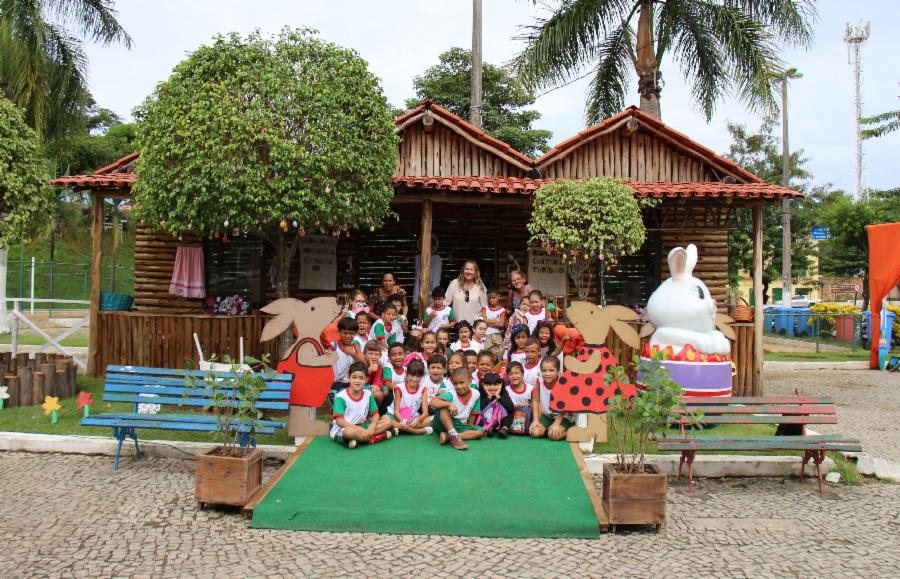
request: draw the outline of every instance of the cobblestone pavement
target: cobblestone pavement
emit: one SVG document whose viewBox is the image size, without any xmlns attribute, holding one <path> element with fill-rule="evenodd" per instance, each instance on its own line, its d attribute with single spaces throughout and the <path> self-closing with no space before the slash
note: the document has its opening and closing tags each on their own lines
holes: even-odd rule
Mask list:
<svg viewBox="0 0 900 579">
<path fill-rule="evenodd" d="M 896 577 L 900 564 L 900 485 L 873 483 L 858 487 L 834 486 L 821 498 L 810 481 L 763 479 L 703 481 L 692 495 L 676 482 L 670 490 L 669 523 L 659 535 L 647 530 L 605 534 L 596 540 L 523 540 L 248 530 L 247 521 L 235 512 L 196 510 L 193 499 L 193 461 L 169 459 L 128 460 L 117 473 L 109 457 L 14 453 L 0 453 L 0 537 L 0 577 L 90 577 L 135 576 L 197 577 L 392 576 L 638 576 L 819 577 L 823 576 Z"/>
<path fill-rule="evenodd" d="M 766 395 L 791 394 L 800 387 L 804 394 L 831 397 L 838 406 L 838 422 L 836 426 L 814 424 L 813 429 L 824 433 L 839 433 L 860 438 L 865 453 L 900 464 L 900 373 L 866 370 L 844 370 L 766 369 L 762 375 Z"/>
</svg>

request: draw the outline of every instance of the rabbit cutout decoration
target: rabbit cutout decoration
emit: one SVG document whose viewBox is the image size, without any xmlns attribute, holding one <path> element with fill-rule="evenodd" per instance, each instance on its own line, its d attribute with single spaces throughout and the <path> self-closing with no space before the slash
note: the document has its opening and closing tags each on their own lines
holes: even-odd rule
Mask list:
<svg viewBox="0 0 900 579">
<path fill-rule="evenodd" d="M 704 354 L 728 355 L 731 349 L 729 339 L 720 331 L 716 330 L 716 303 L 705 284 L 692 275 L 698 259 L 697 248 L 693 243 L 684 248 L 675 246 L 669 253 L 667 259 L 671 276 L 660 285 L 649 298 L 647 306 L 647 315 L 655 330 L 650 339 L 650 347 L 656 347 L 661 350 L 670 347 L 675 354 L 689 345 Z"/>
</svg>

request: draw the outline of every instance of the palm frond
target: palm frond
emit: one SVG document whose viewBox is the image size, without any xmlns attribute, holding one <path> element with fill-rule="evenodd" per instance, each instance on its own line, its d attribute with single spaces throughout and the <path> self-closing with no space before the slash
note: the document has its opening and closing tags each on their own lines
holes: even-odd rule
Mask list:
<svg viewBox="0 0 900 579">
<path fill-rule="evenodd" d="M 621 111 L 624 105 L 625 96 L 628 90 L 634 56 L 634 36 L 629 21 L 623 21 L 618 28 L 610 33 L 598 48 L 599 61 L 594 72 L 594 77 L 587 94 L 586 119 L 588 125 L 593 125 Z"/>
<path fill-rule="evenodd" d="M 809 47 L 813 39 L 813 25 L 818 17 L 814 0 L 728 0 L 723 4 L 728 8 L 733 8 L 765 25 L 771 34 L 781 42 L 802 47 Z"/>
<path fill-rule="evenodd" d="M 63 25 L 71 24 L 88 40 L 105 45 L 116 43 L 122 43 L 125 47 L 130 49 L 132 45 L 132 39 L 116 19 L 116 11 L 112 0 L 44 0 L 47 10 L 55 15 Z"/>
<path fill-rule="evenodd" d="M 542 88 L 569 81 L 578 75 L 588 63 L 597 57 L 600 44 L 610 29 L 616 28 L 623 19 L 635 7 L 635 0 L 563 0 L 549 18 L 536 20 L 535 24 L 525 27 L 526 34 L 517 38 L 525 41 L 525 48 L 512 62 L 521 81 L 530 89 Z"/>
</svg>

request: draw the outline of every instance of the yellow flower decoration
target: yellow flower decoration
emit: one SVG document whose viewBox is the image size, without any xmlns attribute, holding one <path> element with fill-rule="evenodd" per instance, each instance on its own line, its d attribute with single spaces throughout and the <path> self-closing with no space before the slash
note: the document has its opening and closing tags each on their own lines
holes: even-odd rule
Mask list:
<svg viewBox="0 0 900 579">
<path fill-rule="evenodd" d="M 57 411 L 61 409 L 59 402 L 59 397 L 50 396 L 46 396 L 43 404 L 42 405 L 45 415 L 51 415 L 53 411 Z"/>
</svg>

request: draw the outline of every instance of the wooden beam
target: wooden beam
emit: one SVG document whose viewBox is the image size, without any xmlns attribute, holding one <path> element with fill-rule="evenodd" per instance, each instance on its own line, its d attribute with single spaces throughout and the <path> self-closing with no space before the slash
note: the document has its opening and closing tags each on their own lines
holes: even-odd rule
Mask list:
<svg viewBox="0 0 900 579">
<path fill-rule="evenodd" d="M 426 309 L 428 307 L 431 288 L 430 278 L 432 222 L 432 208 L 433 204 L 430 198 L 422 200 L 422 209 L 419 258 L 420 261 L 419 276 L 419 319 L 422 319 Z"/>
<path fill-rule="evenodd" d="M 583 483 L 596 517 L 598 523 L 598 527 L 601 532 L 605 532 L 609 530 L 609 520 L 600 498 L 595 487 L 592 476 L 586 465 L 583 455 L 579 447 L 577 442 L 569 442 L 570 448 L 581 475 Z"/>
<path fill-rule="evenodd" d="M 762 206 L 755 206 L 752 211 L 753 225 L 753 279 L 754 313 L 753 358 L 753 383 L 752 396 L 763 396 L 763 390 L 761 380 L 761 375 L 763 364 L 763 303 L 762 280 L 763 261 L 762 252 L 763 235 L 762 220 Z"/>
<path fill-rule="evenodd" d="M 90 308 L 89 346 L 87 366 L 87 377 L 98 377 L 103 369 L 97 368 L 99 337 L 99 308 L 102 271 L 103 245 L 104 196 L 95 192 L 92 196 L 92 223 L 91 228 L 92 250 Z"/>
</svg>

